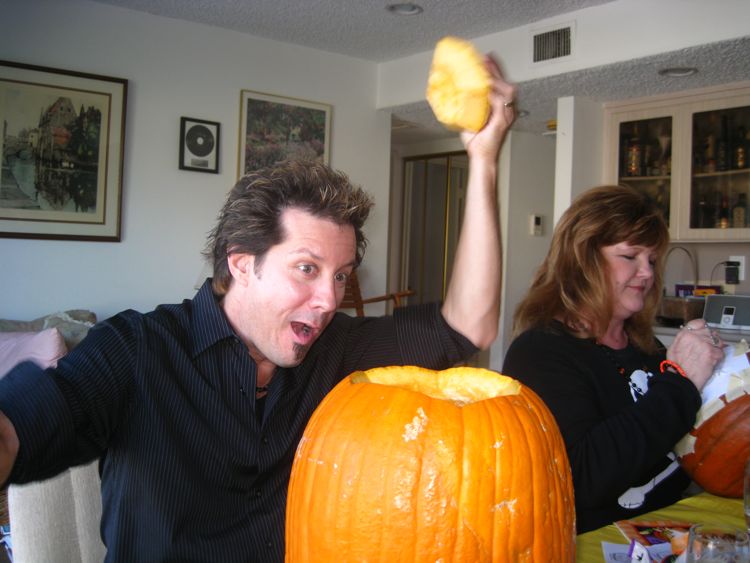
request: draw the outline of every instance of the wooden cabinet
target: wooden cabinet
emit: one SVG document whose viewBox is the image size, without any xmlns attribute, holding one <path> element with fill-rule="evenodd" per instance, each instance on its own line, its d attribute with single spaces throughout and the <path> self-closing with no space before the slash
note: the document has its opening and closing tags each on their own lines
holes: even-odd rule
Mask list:
<svg viewBox="0 0 750 563">
<path fill-rule="evenodd" d="M 750 241 L 750 101 L 750 82 L 665 96 L 605 104 L 605 182 L 625 185 L 647 193 L 656 200 L 669 224 L 671 237 L 676 241 Z"/>
</svg>

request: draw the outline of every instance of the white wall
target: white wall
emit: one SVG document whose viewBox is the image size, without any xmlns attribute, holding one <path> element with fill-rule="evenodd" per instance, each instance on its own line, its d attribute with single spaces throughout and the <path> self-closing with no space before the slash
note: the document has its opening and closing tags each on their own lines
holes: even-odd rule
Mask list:
<svg viewBox="0 0 750 563">
<path fill-rule="evenodd" d="M 490 350 L 490 368 L 501 372 L 505 352 L 511 341 L 512 329 L 512 318 L 516 307 L 526 294 L 534 274 L 546 254 L 550 244 L 553 227 L 553 209 L 555 185 L 555 138 L 512 131 L 508 143 L 509 150 L 505 151 L 501 158 L 500 192 L 503 245 L 503 292 L 499 335 Z M 529 231 L 529 218 L 531 214 L 542 215 L 542 236 L 532 236 Z"/>
<path fill-rule="evenodd" d="M 601 184 L 603 160 L 603 108 L 601 104 L 584 98 L 564 97 L 558 99 L 557 110 L 556 155 L 554 202 L 554 225 L 576 196 L 594 186 Z"/>
<path fill-rule="evenodd" d="M 194 284 L 202 267 L 201 249 L 226 194 L 236 180 L 240 89 L 245 89 L 327 103 L 333 105 L 331 163 L 374 194 L 377 204 L 366 229 L 370 242 L 361 276 L 365 294 L 379 294 L 385 290 L 389 185 L 390 115 L 375 109 L 377 69 L 374 63 L 253 37 L 239 33 L 79 0 L 3 0 L 0 59 L 119 77 L 129 79 L 122 212 L 122 241 L 118 243 L 0 239 L 0 318 L 30 319 L 67 308 L 89 308 L 102 318 L 129 307 L 146 311 L 160 303 L 177 301 L 194 295 Z M 178 170 L 178 134 L 181 115 L 221 122 L 220 175 Z"/>
</svg>

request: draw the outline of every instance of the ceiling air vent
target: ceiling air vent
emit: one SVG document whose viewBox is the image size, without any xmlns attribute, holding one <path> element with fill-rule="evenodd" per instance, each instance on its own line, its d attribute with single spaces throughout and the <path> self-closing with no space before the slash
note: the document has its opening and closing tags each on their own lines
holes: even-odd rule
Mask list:
<svg viewBox="0 0 750 563">
<path fill-rule="evenodd" d="M 533 61 L 534 63 L 556 59 L 571 55 L 572 49 L 572 37 L 571 28 L 569 26 L 540 33 L 533 35 Z"/>
</svg>

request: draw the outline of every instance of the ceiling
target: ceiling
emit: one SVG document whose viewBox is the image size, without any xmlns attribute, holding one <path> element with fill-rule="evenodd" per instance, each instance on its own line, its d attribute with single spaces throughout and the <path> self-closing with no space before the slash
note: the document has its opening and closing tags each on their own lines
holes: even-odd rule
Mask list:
<svg viewBox="0 0 750 563">
<path fill-rule="evenodd" d="M 613 0 L 419 0 L 426 10 L 417 16 L 397 16 L 384 9 L 389 0 L 94 0 L 102 3 L 162 16 L 205 24 L 372 61 L 382 62 L 432 50 L 440 38 L 449 34 L 470 38 L 527 25 L 537 21 L 589 7 L 605 4 Z M 557 98 L 564 96 L 583 96 L 601 102 L 664 93 L 747 80 L 750 75 L 750 34 L 743 38 L 704 45 L 644 58 L 519 83 L 519 106 L 530 114 L 516 121 L 515 129 L 536 132 L 544 131 L 548 120 L 556 118 Z M 407 143 L 454 136 L 436 121 L 426 101 L 393 108 L 393 143 Z M 658 76 L 659 68 L 694 66 L 700 70 L 696 75 L 681 79 Z"/>
</svg>

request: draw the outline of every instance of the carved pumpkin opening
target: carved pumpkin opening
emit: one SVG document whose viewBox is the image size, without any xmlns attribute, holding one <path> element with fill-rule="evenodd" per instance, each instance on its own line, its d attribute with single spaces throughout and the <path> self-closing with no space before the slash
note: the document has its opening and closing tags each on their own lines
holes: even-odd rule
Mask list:
<svg viewBox="0 0 750 563">
<path fill-rule="evenodd" d="M 460 406 L 501 396 L 518 395 L 521 390 L 521 384 L 516 380 L 489 370 L 478 368 L 457 367 L 441 371 L 432 371 L 412 366 L 403 366 L 396 370 L 392 368 L 376 368 L 366 371 L 355 372 L 349 377 L 352 384 L 371 383 L 397 387 L 424 394 L 434 399 L 446 400 Z"/>
</svg>

